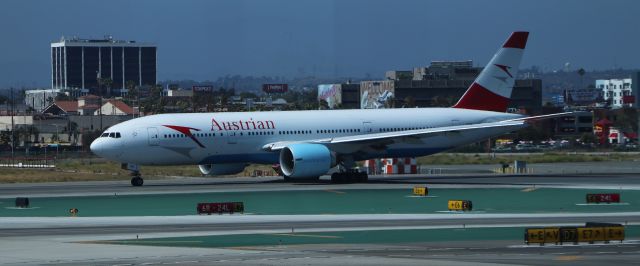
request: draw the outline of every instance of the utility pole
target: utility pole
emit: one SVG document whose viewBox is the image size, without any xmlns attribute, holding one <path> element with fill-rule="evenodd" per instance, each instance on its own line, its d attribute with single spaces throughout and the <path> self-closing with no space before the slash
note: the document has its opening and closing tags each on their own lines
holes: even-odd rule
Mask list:
<svg viewBox="0 0 640 266">
<path fill-rule="evenodd" d="M 99 96 L 100 101 L 99 102 L 99 110 L 98 108 L 100 119 L 100 132 L 104 131 L 103 130 L 102 108 L 102 103 L 103 105 L 102 99 L 103 97 L 102 86 L 101 74 L 98 70 L 97 75 L 98 90 L 100 95 Z"/>
<path fill-rule="evenodd" d="M 12 166 L 14 163 L 14 154 L 15 146 L 14 129 L 15 125 L 14 120 L 14 103 L 13 88 L 11 88 L 11 113 L 11 150 Z"/>
</svg>

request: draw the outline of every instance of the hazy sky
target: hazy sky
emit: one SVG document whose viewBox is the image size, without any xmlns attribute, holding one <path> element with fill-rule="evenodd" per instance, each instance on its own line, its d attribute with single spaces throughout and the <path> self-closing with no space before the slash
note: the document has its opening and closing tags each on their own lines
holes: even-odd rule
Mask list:
<svg viewBox="0 0 640 266">
<path fill-rule="evenodd" d="M 0 87 L 17 86 L 51 86 L 50 43 L 62 37 L 100 38 L 108 34 L 120 39 L 158 44 L 158 80 L 175 79 L 212 80 L 228 74 L 282 76 L 314 75 L 324 77 L 382 77 L 387 69 L 407 69 L 427 65 L 432 60 L 474 60 L 476 65 L 484 65 L 513 30 L 527 30 L 531 33 L 523 61 L 523 67 L 537 65 L 546 70 L 559 69 L 567 61 L 575 68 L 583 67 L 587 69 L 639 68 L 640 62 L 640 1 L 546 0 L 514 1 L 447 0 L 440 1 L 410 0 L 314 1 L 296 0 L 164 1 L 160 0 L 56 1 L 2 0 L 0 4 Z"/>
</svg>

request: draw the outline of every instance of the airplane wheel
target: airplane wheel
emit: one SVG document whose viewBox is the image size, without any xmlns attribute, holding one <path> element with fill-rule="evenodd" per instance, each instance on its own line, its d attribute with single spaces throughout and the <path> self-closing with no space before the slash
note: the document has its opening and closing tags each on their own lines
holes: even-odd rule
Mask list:
<svg viewBox="0 0 640 266">
<path fill-rule="evenodd" d="M 331 183 L 338 183 L 338 178 L 339 174 L 338 173 L 334 173 L 332 174 L 331 175 Z"/>
<path fill-rule="evenodd" d="M 132 186 L 142 186 L 144 182 L 142 178 L 140 177 L 135 177 L 131 179 L 131 182 Z"/>
<path fill-rule="evenodd" d="M 283 175 L 284 181 L 287 182 L 291 182 L 292 181 L 290 177 L 286 175 Z"/>
<path fill-rule="evenodd" d="M 331 176 L 331 183 L 344 183 L 346 180 L 346 176 L 342 173 L 333 173 Z"/>
</svg>

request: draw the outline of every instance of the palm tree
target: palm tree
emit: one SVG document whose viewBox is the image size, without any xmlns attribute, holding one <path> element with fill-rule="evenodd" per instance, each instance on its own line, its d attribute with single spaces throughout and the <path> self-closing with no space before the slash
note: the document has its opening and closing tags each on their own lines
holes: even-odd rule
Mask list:
<svg viewBox="0 0 640 266">
<path fill-rule="evenodd" d="M 113 82 L 113 80 L 109 78 L 105 78 L 100 80 L 100 84 L 106 88 L 107 90 L 107 95 L 109 96 L 111 95 L 111 91 Z"/>
<path fill-rule="evenodd" d="M 131 80 L 130 80 L 126 82 L 126 86 L 128 90 L 127 98 L 129 99 L 129 103 L 134 110 L 135 110 L 135 106 L 139 100 L 139 92 L 138 87 L 137 87 L 135 82 Z M 135 111 L 133 115 L 135 118 Z M 134 101 L 135 99 L 135 103 L 134 105 Z"/>
</svg>

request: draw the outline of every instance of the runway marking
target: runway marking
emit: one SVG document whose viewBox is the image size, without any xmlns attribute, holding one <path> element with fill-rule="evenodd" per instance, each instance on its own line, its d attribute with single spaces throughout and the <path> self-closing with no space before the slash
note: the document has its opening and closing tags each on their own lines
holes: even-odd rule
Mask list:
<svg viewBox="0 0 640 266">
<path fill-rule="evenodd" d="M 413 195 L 409 195 L 404 197 L 411 198 L 437 198 L 440 196 L 428 196 L 430 195 L 425 196 Z"/>
<path fill-rule="evenodd" d="M 330 192 L 338 194 L 345 194 L 347 193 L 343 191 L 339 191 L 330 189 L 323 190 L 326 192 Z"/>
<path fill-rule="evenodd" d="M 318 235 L 304 234 L 300 234 L 292 233 L 294 234 L 288 233 L 280 233 L 278 234 L 271 234 L 269 235 L 282 236 L 294 236 L 301 237 L 320 238 L 324 238 L 339 239 L 344 238 L 340 236 L 322 235 Z"/>
<path fill-rule="evenodd" d="M 74 243 L 93 244 L 156 244 L 177 243 L 201 243 L 204 241 L 188 240 L 176 240 L 172 241 L 168 240 L 166 241 L 162 241 L 156 240 L 158 241 L 138 240 L 97 240 L 93 241 L 79 241 Z"/>
<path fill-rule="evenodd" d="M 5 209 L 18 210 L 25 210 L 38 209 L 41 207 L 25 207 L 27 208 L 19 207 L 5 207 Z"/>
<path fill-rule="evenodd" d="M 626 202 L 623 202 L 619 203 L 603 203 L 599 204 L 595 203 L 577 203 L 574 205 L 581 206 L 618 206 L 625 205 L 629 205 L 631 204 Z"/>
<path fill-rule="evenodd" d="M 440 213 L 444 213 L 461 214 L 466 214 L 481 213 L 485 213 L 485 211 L 452 211 L 446 210 L 448 211 L 436 211 L 436 212 Z"/>
<path fill-rule="evenodd" d="M 559 256 L 554 260 L 565 261 L 575 261 L 580 260 L 583 258 L 580 256 L 573 256 L 569 255 L 571 256 Z"/>
<path fill-rule="evenodd" d="M 536 190 L 539 188 L 534 187 L 530 187 L 528 188 L 522 189 L 521 192 L 531 192 Z"/>
<path fill-rule="evenodd" d="M 413 255 L 409 255 L 399 254 L 395 255 L 397 254 L 390 254 L 386 256 L 391 257 L 413 257 Z"/>
</svg>

